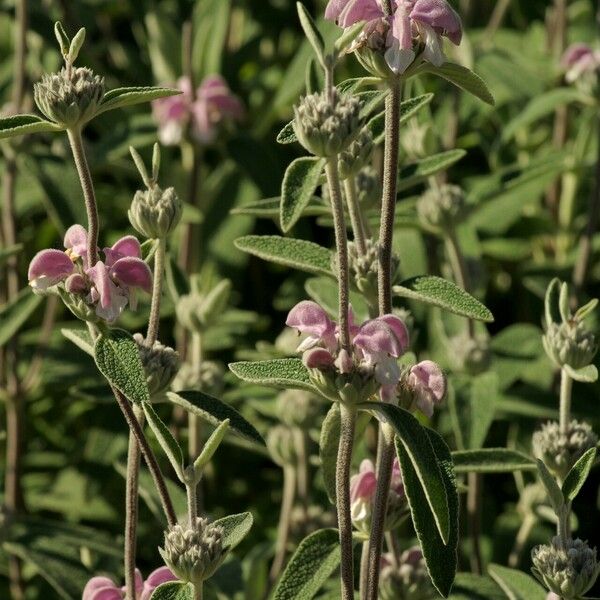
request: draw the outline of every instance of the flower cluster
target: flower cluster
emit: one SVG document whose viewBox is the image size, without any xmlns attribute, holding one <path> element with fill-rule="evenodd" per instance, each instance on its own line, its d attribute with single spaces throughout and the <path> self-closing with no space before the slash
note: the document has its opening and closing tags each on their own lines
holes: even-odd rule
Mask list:
<svg viewBox="0 0 600 600">
<path fill-rule="evenodd" d="M 392 14 L 388 14 L 385 6 L 386 0 L 329 0 L 325 14 L 326 18 L 337 22 L 342 27 L 347 28 L 366 20 L 366 25 L 352 49 L 359 50 L 364 49 L 383 56 L 388 67 L 394 75 L 403 74 L 418 56 L 436 66 L 441 66 L 445 61 L 442 46 L 442 35 L 456 45 L 460 44 L 462 37 L 462 24 L 459 16 L 445 0 L 390 0 Z"/>
<path fill-rule="evenodd" d="M 119 587 L 110 578 L 103 576 L 97 576 L 89 580 L 83 591 L 82 600 L 123 600 L 126 596 L 126 591 L 125 587 Z M 169 581 L 173 581 L 177 579 L 173 573 L 166 567 L 160 567 L 151 573 L 144 582 L 140 571 L 136 569 L 135 580 L 136 600 L 150 600 L 153 591 L 160 585 Z"/>
<path fill-rule="evenodd" d="M 358 473 L 352 476 L 350 483 L 351 513 L 353 524 L 358 530 L 368 534 L 371 526 L 371 516 L 377 485 L 377 478 L 374 464 L 371 460 L 365 459 L 361 463 Z M 394 458 L 386 518 L 386 528 L 391 529 L 396 525 L 406 506 L 405 492 L 398 460 Z"/>
<path fill-rule="evenodd" d="M 596 78 L 600 70 L 600 50 L 595 50 L 586 44 L 582 43 L 577 43 L 570 46 L 566 51 L 562 59 L 562 65 L 566 71 L 565 79 L 569 83 L 573 83 L 583 78 L 587 78 L 591 77 Z"/>
<path fill-rule="evenodd" d="M 194 97 L 190 79 L 186 77 L 180 78 L 175 86 L 182 91 L 181 95 L 158 99 L 153 102 L 153 110 L 154 116 L 159 126 L 159 139 L 163 145 L 175 145 L 180 142 L 187 127 L 189 126 L 191 135 L 202 144 L 210 144 L 215 140 L 219 124 L 226 119 L 239 120 L 244 116 L 244 107 L 239 98 L 232 94 L 226 82 L 219 75 L 213 75 L 205 78 L 197 89 Z"/>
<path fill-rule="evenodd" d="M 408 410 L 413 410 L 417 408 L 425 415 L 430 418 L 433 417 L 434 407 L 440 405 L 444 399 L 446 394 L 447 383 L 445 375 L 437 363 L 429 360 L 424 360 L 410 368 L 404 375 L 400 384 L 400 396 L 403 402 L 404 407 Z"/>
<path fill-rule="evenodd" d="M 134 236 L 126 236 L 120 239 L 110 248 L 103 249 L 105 261 L 99 261 L 91 267 L 87 255 L 87 231 L 80 225 L 73 225 L 67 231 L 64 240 L 65 251 L 54 249 L 48 249 L 38 252 L 30 264 L 28 274 L 29 283 L 35 292 L 42 293 L 56 286 L 59 293 L 69 308 L 80 318 L 90 321 L 103 320 L 110 323 L 116 320 L 127 304 L 134 308 L 136 304 L 135 292 L 138 288 L 150 292 L 152 285 L 152 275 L 148 266 L 141 258 L 141 247 L 139 242 Z"/>
</svg>

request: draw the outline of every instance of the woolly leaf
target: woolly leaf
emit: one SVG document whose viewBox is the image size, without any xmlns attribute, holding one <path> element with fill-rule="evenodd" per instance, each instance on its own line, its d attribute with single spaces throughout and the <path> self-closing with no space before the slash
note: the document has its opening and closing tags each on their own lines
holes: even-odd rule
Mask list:
<svg viewBox="0 0 600 600">
<path fill-rule="evenodd" d="M 536 461 L 540 478 L 545 488 L 553 508 L 556 514 L 561 514 L 564 506 L 564 499 L 562 491 L 554 478 L 545 465 L 540 459 Z"/>
<path fill-rule="evenodd" d="M 547 595 L 546 590 L 529 575 L 521 571 L 494 564 L 490 564 L 488 568 L 488 573 L 504 592 L 509 600 L 545 600 Z"/>
<path fill-rule="evenodd" d="M 236 207 L 230 211 L 231 214 L 238 215 L 247 215 L 265 218 L 280 218 L 281 195 L 280 197 L 269 198 L 246 204 L 242 206 Z M 303 216 L 314 216 L 331 215 L 330 209 L 322 203 L 320 198 L 313 196 L 310 202 L 303 210 Z"/>
<path fill-rule="evenodd" d="M 0 348 L 13 338 L 20 328 L 29 318 L 36 308 L 40 305 L 42 298 L 32 293 L 30 288 L 28 287 L 22 290 L 8 303 L 0 307 Z"/>
<path fill-rule="evenodd" d="M 325 49 L 325 44 L 322 36 L 318 30 L 312 17 L 302 3 L 297 2 L 296 5 L 300 22 L 304 32 L 309 42 L 313 48 L 319 62 L 324 69 L 326 68 Z"/>
<path fill-rule="evenodd" d="M 538 469 L 534 460 L 528 456 L 520 452 L 504 448 L 484 448 L 484 449 L 457 451 L 452 453 L 456 473 L 459 474 L 472 472 L 485 473 L 500 473 L 518 471 L 534 471 Z"/>
<path fill-rule="evenodd" d="M 461 149 L 456 149 L 439 153 L 422 159 L 414 163 L 404 166 L 400 171 L 398 187 L 398 191 L 404 190 L 419 184 L 429 177 L 435 174 L 446 170 L 451 166 L 462 159 L 466 155 L 466 151 Z"/>
<path fill-rule="evenodd" d="M 199 483 L 205 467 L 211 460 L 224 438 L 229 426 L 230 420 L 226 419 L 215 429 L 205 443 L 200 453 L 193 464 L 193 471 L 195 479 Z"/>
<path fill-rule="evenodd" d="M 337 458 L 340 434 L 340 413 L 339 406 L 333 403 L 322 423 L 319 444 L 319 455 L 324 483 L 328 497 L 332 504 L 335 504 L 336 494 L 336 476 Z"/>
<path fill-rule="evenodd" d="M 234 243 L 238 249 L 271 262 L 315 274 L 333 276 L 331 268 L 332 254 L 329 250 L 312 242 L 290 238 L 285 238 L 278 236 L 267 236 L 249 235 L 237 239 Z"/>
<path fill-rule="evenodd" d="M 149 600 L 195 600 L 196 596 L 195 589 L 193 584 L 179 581 L 169 581 L 158 586 L 153 592 Z"/>
<path fill-rule="evenodd" d="M 115 109 L 147 102 L 162 98 L 181 94 L 181 90 L 169 88 L 157 87 L 125 87 L 111 90 L 105 94 L 98 110 L 97 115 Z"/>
<path fill-rule="evenodd" d="M 441 67 L 436 67 L 429 63 L 424 63 L 419 71 L 432 73 L 440 76 L 456 86 L 480 99 L 491 106 L 495 105 L 495 101 L 493 96 L 483 79 L 466 67 L 452 63 L 446 61 Z"/>
<path fill-rule="evenodd" d="M 190 391 L 168 392 L 167 395 L 170 401 L 180 406 L 190 413 L 195 415 L 214 426 L 218 426 L 226 420 L 229 420 L 229 428 L 238 435 L 246 439 L 261 445 L 265 445 L 263 438 L 253 425 L 246 420 L 239 412 L 229 405 L 203 392 L 202 391 Z"/>
<path fill-rule="evenodd" d="M 470 404 L 469 417 L 470 424 L 469 431 L 469 441 L 468 448 L 473 449 L 481 448 L 484 445 L 485 439 L 494 419 L 495 412 L 498 395 L 498 375 L 494 372 L 489 371 L 481 374 L 475 377 L 471 380 L 469 403 Z"/>
<path fill-rule="evenodd" d="M 288 232 L 302 215 L 304 210 L 312 199 L 319 184 L 321 176 L 326 160 L 315 157 L 302 157 L 295 160 L 289 165 L 283 178 L 280 211 L 280 224 L 283 231 Z"/>
<path fill-rule="evenodd" d="M 591 448 L 583 454 L 571 469 L 564 481 L 562 488 L 562 492 L 565 502 L 571 502 L 578 494 L 586 480 L 594 464 L 596 456 L 596 448 Z"/>
<path fill-rule="evenodd" d="M 322 529 L 311 534 L 301 542 L 289 562 L 278 583 L 273 596 L 273 600 L 311 600 L 317 593 L 338 566 L 341 558 L 338 533 L 336 529 Z"/>
<path fill-rule="evenodd" d="M 415 300 L 439 307 L 452 313 L 476 320 L 487 322 L 493 322 L 494 318 L 491 312 L 481 303 L 472 296 L 455 284 L 442 278 L 434 276 L 417 276 L 403 282 L 399 285 L 393 287 L 394 295 Z"/>
<path fill-rule="evenodd" d="M 493 580 L 487 576 L 482 576 L 465 572 L 459 572 L 456 576 L 454 584 L 452 588 L 452 592 L 449 598 L 451 600 L 506 600 L 506 596 Z"/>
<path fill-rule="evenodd" d="M 247 382 L 271 387 L 303 389 L 314 392 L 316 391 L 310 381 L 308 371 L 300 359 L 292 358 L 286 359 L 276 359 L 252 362 L 237 362 L 229 364 L 230 370 L 239 378 Z"/>
<path fill-rule="evenodd" d="M 94 349 L 95 361 L 100 371 L 113 387 L 117 389 L 130 401 L 138 404 L 149 400 L 149 393 L 144 368 L 140 359 L 138 347 L 131 335 L 121 329 L 113 329 L 102 333 L 96 341 Z"/>
<path fill-rule="evenodd" d="M 250 511 L 238 514 L 230 515 L 214 521 L 214 525 L 224 528 L 223 539 L 223 547 L 229 551 L 236 547 L 244 538 L 250 530 L 253 524 L 253 517 Z"/>
<path fill-rule="evenodd" d="M 0 139 L 10 138 L 16 136 L 34 133 L 53 132 L 63 131 L 63 127 L 52 122 L 45 120 L 38 116 L 25 114 L 26 115 L 17 115 L 0 119 Z"/>
<path fill-rule="evenodd" d="M 575 369 L 568 365 L 564 365 L 563 367 L 570 377 L 575 380 L 581 382 L 588 383 L 592 383 L 598 380 L 598 371 L 596 365 L 590 365 L 583 367 L 579 369 Z"/>
<path fill-rule="evenodd" d="M 65 338 L 66 338 L 86 353 L 93 357 L 94 355 L 94 342 L 89 332 L 83 329 L 72 329 L 62 328 L 61 332 Z"/>
</svg>

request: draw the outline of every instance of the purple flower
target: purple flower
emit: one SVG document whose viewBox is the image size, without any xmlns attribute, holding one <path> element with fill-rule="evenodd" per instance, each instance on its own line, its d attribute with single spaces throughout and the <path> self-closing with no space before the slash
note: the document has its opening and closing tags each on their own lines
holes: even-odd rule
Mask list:
<svg viewBox="0 0 600 600">
<path fill-rule="evenodd" d="M 417 406 L 426 416 L 431 417 L 435 406 L 439 405 L 444 399 L 446 392 L 446 379 L 444 374 L 437 364 L 429 360 L 425 360 L 412 367 L 410 370 L 407 383 L 410 390 L 413 394 Z"/>
<path fill-rule="evenodd" d="M 176 85 L 183 93 L 177 96 L 173 96 L 156 100 L 152 103 L 154 116 L 159 125 L 159 140 L 166 145 L 175 145 L 181 142 L 186 127 L 190 126 L 191 133 L 200 143 L 209 144 L 215 140 L 219 124 L 225 120 L 240 120 L 244 114 L 244 108 L 242 103 L 236 96 L 232 94 L 224 79 L 217 75 L 212 75 L 205 78 L 196 91 L 194 99 L 190 80 L 185 77 L 179 79 Z"/>
<path fill-rule="evenodd" d="M 324 370 L 335 367 L 341 373 L 350 373 L 354 368 L 372 371 L 376 380 L 381 386 L 381 398 L 389 401 L 395 394 L 396 386 L 400 377 L 400 371 L 396 360 L 407 350 L 409 342 L 407 328 L 399 317 L 390 314 L 367 321 L 359 326 L 355 326 L 352 311 L 350 311 L 349 317 L 352 348 L 350 352 L 339 348 L 339 328 L 322 307 L 312 301 L 302 301 L 293 308 L 288 315 L 286 323 L 289 327 L 293 327 L 306 336 L 298 347 L 298 351 L 303 352 L 303 362 L 308 368 Z"/>
<path fill-rule="evenodd" d="M 445 0 L 392 0 L 392 15 L 387 15 L 382 6 L 383 0 L 330 0 L 326 8 L 325 15 L 327 19 L 336 21 L 340 26 L 346 28 L 362 21 L 367 21 L 358 45 L 365 45 L 372 49 L 383 51 L 388 66 L 396 74 L 402 74 L 415 61 L 419 44 L 423 44 L 422 57 L 436 66 L 440 66 L 446 61 L 443 53 L 441 37 L 446 37 L 456 45 L 460 44 L 462 37 L 462 24 L 459 16 Z"/>
<path fill-rule="evenodd" d="M 562 59 L 562 65 L 566 70 L 565 80 L 571 84 L 583 76 L 597 73 L 600 69 L 600 51 L 594 50 L 588 45 L 581 43 L 577 43 L 570 46 L 566 51 Z"/>
<path fill-rule="evenodd" d="M 83 591 L 82 600 L 124 600 L 126 593 L 125 587 L 118 587 L 109 577 L 97 576 L 89 580 Z M 144 582 L 140 571 L 136 569 L 135 578 L 136 600 L 149 600 L 155 588 L 163 583 L 177 579 L 167 567 L 160 567 L 151 573 L 146 581 Z"/>
<path fill-rule="evenodd" d="M 66 233 L 64 242 L 66 251 L 51 249 L 40 251 L 31 261 L 28 273 L 29 283 L 34 290 L 42 292 L 63 282 L 66 292 L 82 297 L 87 305 L 94 308 L 97 316 L 109 322 L 114 322 L 128 303 L 135 308 L 135 293 L 138 288 L 150 293 L 152 285 L 152 275 L 148 266 L 141 258 L 141 248 L 137 239 L 132 236 L 123 237 L 110 248 L 104 248 L 105 261 L 99 261 L 92 267 L 88 267 L 87 250 L 87 233 L 81 225 L 73 225 Z"/>
</svg>

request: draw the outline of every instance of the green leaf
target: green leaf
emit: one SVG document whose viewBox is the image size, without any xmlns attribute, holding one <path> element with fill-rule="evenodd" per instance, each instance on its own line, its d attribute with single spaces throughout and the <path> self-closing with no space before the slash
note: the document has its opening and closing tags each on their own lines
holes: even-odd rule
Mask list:
<svg viewBox="0 0 600 600">
<path fill-rule="evenodd" d="M 337 458 L 340 434 L 340 413 L 339 406 L 333 403 L 322 423 L 319 444 L 319 455 L 324 483 L 326 492 L 331 503 L 335 505 L 336 493 L 336 476 Z"/>
<path fill-rule="evenodd" d="M 326 68 L 325 49 L 325 44 L 323 38 L 318 30 L 312 17 L 302 3 L 297 2 L 296 5 L 299 18 L 302 28 L 307 38 L 314 50 L 319 62 L 324 69 Z"/>
<path fill-rule="evenodd" d="M 169 581 L 158 586 L 153 592 L 149 600 L 195 600 L 196 597 L 194 585 L 190 583 L 175 581 Z"/>
<path fill-rule="evenodd" d="M 537 460 L 538 473 L 550 500 L 551 503 L 554 510 L 557 515 L 561 514 L 564 506 L 564 499 L 562 491 L 554 478 L 545 465 L 541 460 Z"/>
<path fill-rule="evenodd" d="M 460 149 L 456 149 L 439 153 L 422 159 L 414 163 L 404 166 L 400 172 L 398 186 L 398 192 L 402 191 L 419 184 L 436 173 L 447 170 L 451 166 L 462 159 L 467 154 L 465 150 Z"/>
<path fill-rule="evenodd" d="M 193 463 L 193 470 L 196 481 L 199 483 L 204 469 L 213 457 L 225 436 L 229 427 L 230 419 L 226 419 L 214 430 L 204 445 L 201 452 Z"/>
<path fill-rule="evenodd" d="M 312 242 L 296 239 L 277 236 L 267 236 L 249 235 L 237 239 L 234 243 L 238 249 L 271 262 L 315 274 L 333 276 L 331 268 L 332 256 L 331 251 Z"/>
<path fill-rule="evenodd" d="M 304 210 L 312 199 L 319 184 L 321 176 L 326 160 L 315 157 L 302 157 L 295 160 L 289 165 L 283 178 L 280 211 L 280 224 L 283 231 L 287 233 L 301 217 Z"/>
<path fill-rule="evenodd" d="M 94 357 L 94 341 L 88 331 L 83 329 L 72 329 L 62 328 L 61 331 L 62 335 L 90 356 Z"/>
<path fill-rule="evenodd" d="M 20 291 L 12 301 L 0 307 L 0 347 L 4 346 L 7 342 L 11 340 L 21 327 L 29 318 L 42 301 L 42 298 L 31 291 L 31 288 L 27 287 Z"/>
<path fill-rule="evenodd" d="M 418 71 L 432 73 L 440 76 L 461 89 L 473 95 L 488 104 L 494 106 L 495 100 L 483 79 L 466 67 L 452 63 L 447 62 L 438 68 L 426 62 Z"/>
<path fill-rule="evenodd" d="M 440 467 L 447 500 L 447 508 L 449 515 L 449 535 L 447 540 L 442 539 L 437 529 L 431 526 L 432 513 L 425 490 L 406 448 L 398 437 L 396 441 L 396 447 L 401 467 L 405 491 L 410 507 L 413 522 L 433 584 L 443 597 L 447 597 L 452 587 L 457 568 L 458 528 L 459 530 L 458 514 L 459 504 L 452 459 L 449 448 L 441 437 L 435 431 L 425 428 L 425 432 L 433 449 L 435 457 Z"/>
<path fill-rule="evenodd" d="M 286 124 L 277 136 L 276 141 L 281 144 L 290 144 L 296 142 L 297 138 L 294 129 L 294 121 L 290 121 L 290 122 Z"/>
<path fill-rule="evenodd" d="M 232 209 L 229 214 L 240 215 L 247 215 L 265 218 L 280 218 L 281 195 L 277 197 L 269 198 L 246 204 Z M 331 215 L 330 209 L 323 203 L 319 197 L 313 196 L 310 203 L 303 211 L 303 216 L 316 216 Z"/>
<path fill-rule="evenodd" d="M 456 576 L 455 580 L 449 600 L 506 600 L 506 596 L 491 578 L 487 576 L 482 576 L 465 572 L 459 572 Z"/>
<path fill-rule="evenodd" d="M 229 364 L 229 369 L 239 378 L 246 382 L 263 385 L 271 387 L 303 389 L 314 392 L 316 391 L 310 380 L 308 371 L 300 359 L 292 358 L 286 359 L 275 359 L 262 361 L 248 362 L 235 362 Z"/>
<path fill-rule="evenodd" d="M 404 281 L 399 285 L 393 287 L 394 295 L 415 300 L 439 307 L 452 313 L 476 320 L 487 322 L 493 322 L 494 318 L 491 312 L 481 303 L 465 291 L 450 281 L 434 276 L 418 276 Z"/>
<path fill-rule="evenodd" d="M 7 261 L 11 257 L 15 256 L 21 252 L 23 248 L 23 244 L 16 244 L 9 247 L 0 248 L 0 265 Z"/>
<path fill-rule="evenodd" d="M 328 579 L 339 564 L 341 557 L 338 532 L 334 529 L 323 529 L 312 533 L 301 542 L 284 571 L 273 595 L 273 600 L 311 600 L 317 593 Z"/>
<path fill-rule="evenodd" d="M 111 90 L 106 93 L 99 107 L 97 114 L 101 114 L 110 110 L 152 101 L 157 99 L 181 94 L 181 90 L 169 88 L 157 87 L 125 87 Z"/>
<path fill-rule="evenodd" d="M 460 474 L 473 472 L 484 473 L 501 473 L 517 471 L 537 471 L 537 466 L 534 460 L 525 454 L 517 451 L 504 448 L 486 448 L 484 449 L 456 451 L 452 453 L 456 473 Z"/>
<path fill-rule="evenodd" d="M 422 488 L 423 495 L 429 508 L 439 533 L 444 544 L 448 544 L 452 532 L 446 488 L 447 482 L 440 469 L 439 460 L 435 453 L 427 431 L 411 413 L 397 406 L 380 402 L 365 402 L 358 405 L 359 409 L 372 411 L 383 416 L 394 429 L 402 445 L 404 455 L 410 459 L 410 463 Z"/>
<path fill-rule="evenodd" d="M 541 585 L 536 582 L 534 578 L 518 570 L 509 568 L 495 564 L 490 564 L 488 568 L 488 573 L 505 593 L 509 600 L 545 600 L 547 595 L 546 591 Z"/>
<path fill-rule="evenodd" d="M 109 383 L 126 396 L 130 401 L 138 404 L 149 400 L 149 393 L 144 368 L 140 359 L 138 347 L 131 335 L 121 329 L 113 329 L 101 334 L 95 342 L 94 353 L 96 363 L 101 373 L 105 376 Z"/>
<path fill-rule="evenodd" d="M 590 365 L 583 367 L 579 369 L 575 369 L 568 365 L 564 365 L 563 367 L 570 377 L 575 380 L 581 382 L 588 383 L 592 383 L 598 380 L 598 371 L 596 365 Z"/>
<path fill-rule="evenodd" d="M 484 445 L 485 439 L 494 419 L 496 405 L 498 397 L 498 377 L 496 373 L 491 371 L 478 375 L 472 379 L 470 390 L 470 405 L 469 418 L 470 422 L 469 441 L 468 448 L 473 449 L 481 448 Z"/>
<path fill-rule="evenodd" d="M 548 286 L 545 296 L 545 317 L 547 326 L 551 323 L 561 323 L 561 317 L 559 309 L 559 300 L 561 284 L 560 280 L 557 278 L 553 278 Z"/>
<path fill-rule="evenodd" d="M 34 133 L 53 132 L 58 132 L 63 130 L 64 128 L 56 124 L 35 115 L 17 115 L 0 119 L 0 139 L 4 139 L 16 136 Z"/>
<path fill-rule="evenodd" d="M 239 513 L 241 514 L 230 515 L 214 521 L 214 525 L 224 528 L 223 539 L 223 547 L 230 551 L 238 545 L 243 540 L 250 530 L 253 524 L 253 515 L 249 512 Z"/>
<path fill-rule="evenodd" d="M 239 412 L 229 405 L 201 391 L 181 391 L 176 393 L 168 391 L 167 395 L 170 401 L 180 406 L 190 413 L 195 415 L 214 426 L 219 426 L 224 420 L 229 420 L 229 428 L 238 435 L 250 441 L 261 445 L 265 445 L 263 438 L 253 425 L 246 420 Z"/>
<path fill-rule="evenodd" d="M 153 432 L 170 462 L 179 479 L 184 483 L 184 459 L 182 450 L 169 429 L 163 422 L 148 402 L 144 402 L 142 405 L 144 413 Z"/>
<path fill-rule="evenodd" d="M 571 469 L 566 477 L 562 486 L 562 492 L 565 502 L 572 502 L 578 494 L 586 480 L 594 464 L 596 456 L 596 448 L 591 448 L 583 454 Z"/>
<path fill-rule="evenodd" d="M 67 57 L 69 53 L 70 44 L 70 40 L 64 29 L 63 25 L 60 21 L 56 21 L 54 26 L 54 30 L 55 36 L 59 44 L 63 57 Z"/>
</svg>

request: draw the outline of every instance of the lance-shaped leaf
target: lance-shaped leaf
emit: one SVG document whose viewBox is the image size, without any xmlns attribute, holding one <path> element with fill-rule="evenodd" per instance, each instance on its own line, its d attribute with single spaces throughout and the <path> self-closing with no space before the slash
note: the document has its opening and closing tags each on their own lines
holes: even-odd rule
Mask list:
<svg viewBox="0 0 600 600">
<path fill-rule="evenodd" d="M 435 174 L 446 170 L 451 166 L 466 156 L 466 151 L 461 149 L 455 149 L 436 154 L 422 159 L 414 163 L 404 166 L 400 171 L 398 187 L 398 191 L 402 191 L 419 184 Z"/>
<path fill-rule="evenodd" d="M 98 115 L 107 111 L 152 101 L 157 99 L 181 94 L 181 90 L 161 87 L 126 87 L 110 90 L 105 94 L 96 114 Z"/>
<path fill-rule="evenodd" d="M 170 462 L 180 481 L 185 482 L 184 473 L 184 459 L 182 450 L 169 429 L 160 418 L 149 403 L 145 402 L 142 405 L 144 413 L 153 432 Z"/>
<path fill-rule="evenodd" d="M 28 287 L 22 290 L 8 303 L 0 307 L 0 347 L 7 343 L 18 331 L 23 324 L 27 321 L 36 308 L 40 305 L 42 298 L 32 293 L 31 289 Z"/>
<path fill-rule="evenodd" d="M 170 401 L 182 407 L 188 412 L 197 416 L 214 426 L 218 426 L 226 420 L 229 420 L 229 428 L 238 435 L 248 440 L 261 445 L 265 445 L 263 438 L 253 425 L 246 420 L 239 412 L 229 405 L 211 396 L 200 391 L 190 391 L 168 392 L 167 395 Z"/>
<path fill-rule="evenodd" d="M 275 359 L 262 361 L 246 362 L 235 362 L 229 364 L 230 370 L 239 378 L 246 382 L 279 388 L 288 388 L 303 389 L 314 392 L 316 391 L 310 380 L 308 371 L 300 359 L 292 358 L 286 359 Z"/>
<path fill-rule="evenodd" d="M 273 600 L 311 600 L 321 588 L 339 564 L 341 557 L 338 532 L 334 529 L 323 529 L 312 533 L 301 542 L 288 564 L 274 592 Z"/>
<path fill-rule="evenodd" d="M 558 484 L 546 466 L 540 459 L 536 461 L 540 478 L 545 488 L 553 508 L 556 514 L 559 515 L 562 513 L 565 503 L 562 491 Z"/>
<path fill-rule="evenodd" d="M 234 215 L 246 215 L 264 218 L 279 218 L 280 214 L 281 200 L 281 196 L 269 198 L 246 204 L 232 209 L 230 213 Z M 318 216 L 331 215 L 331 211 L 317 196 L 313 196 L 310 202 L 303 211 L 303 216 Z"/>
<path fill-rule="evenodd" d="M 472 472 L 483 473 L 504 473 L 518 471 L 533 471 L 537 470 L 536 462 L 530 457 L 523 453 L 517 451 L 504 448 L 485 448 L 476 450 L 454 451 L 452 455 L 456 473 L 459 474 Z"/>
<path fill-rule="evenodd" d="M 598 380 L 598 371 L 596 365 L 588 365 L 579 369 L 575 369 L 568 365 L 564 365 L 563 367 L 569 376 L 573 379 L 580 382 L 588 383 L 592 383 Z"/>
<path fill-rule="evenodd" d="M 562 486 L 562 492 L 565 502 L 571 502 L 578 494 L 586 480 L 594 464 L 596 456 L 596 448 L 591 448 L 583 454 L 571 469 L 566 477 Z"/>
<path fill-rule="evenodd" d="M 336 497 L 336 476 L 337 458 L 340 435 L 340 413 L 339 406 L 333 403 L 322 423 L 319 444 L 319 455 L 324 483 L 326 492 L 331 503 L 334 504 Z"/>
<path fill-rule="evenodd" d="M 229 427 L 229 420 L 227 419 L 216 428 L 207 440 L 204 445 L 201 452 L 193 463 L 193 472 L 196 483 L 199 483 L 205 468 L 212 458 L 220 445 Z"/>
<path fill-rule="evenodd" d="M 90 356 L 94 357 L 94 341 L 88 331 L 83 329 L 72 329 L 62 328 L 61 332 L 65 338 L 66 338 Z"/>
<path fill-rule="evenodd" d="M 448 504 L 449 522 L 450 527 L 448 540 L 443 540 L 437 529 L 431 526 L 432 515 L 425 491 L 404 444 L 397 437 L 396 447 L 401 467 L 405 492 L 409 503 L 413 522 L 433 584 L 443 597 L 447 597 L 452 587 L 457 567 L 458 529 L 458 496 L 451 454 L 444 440 L 433 430 L 426 428 L 425 431 L 440 467 Z"/>
<path fill-rule="evenodd" d="M 178 581 L 169 581 L 158 586 L 153 592 L 149 600 L 195 600 L 197 596 L 196 595 L 194 584 Z"/>
<path fill-rule="evenodd" d="M 488 568 L 488 573 L 504 592 L 509 600 L 545 600 L 547 595 L 546 590 L 531 576 L 521 571 L 494 564 L 490 564 Z"/>
<path fill-rule="evenodd" d="M 322 36 L 318 30 L 312 17 L 302 3 L 297 2 L 296 5 L 299 18 L 301 25 L 308 40 L 314 50 L 318 60 L 323 69 L 327 68 L 325 53 L 325 44 Z"/>
<path fill-rule="evenodd" d="M 100 371 L 112 385 L 122 393 L 130 402 L 141 403 L 149 400 L 149 393 L 144 368 L 140 359 L 138 347 L 131 335 L 121 329 L 112 329 L 101 334 L 96 341 L 94 349 L 95 361 Z"/>
<path fill-rule="evenodd" d="M 483 79 L 466 67 L 452 63 L 446 61 L 441 67 L 436 67 L 429 63 L 425 63 L 419 68 L 419 72 L 427 72 L 439 75 L 456 86 L 473 95 L 488 104 L 493 106 L 495 102 L 494 98 Z"/>
<path fill-rule="evenodd" d="M 223 547 L 230 551 L 240 543 L 249 532 L 253 524 L 253 517 L 250 511 L 238 514 L 230 515 L 215 521 L 214 525 L 222 527 L 224 531 L 222 539 Z"/>
<path fill-rule="evenodd" d="M 446 487 L 447 483 L 440 467 L 439 459 L 434 450 L 427 431 L 411 413 L 397 406 L 381 402 L 366 402 L 358 405 L 359 409 L 372 411 L 384 417 L 393 428 L 402 445 L 404 453 L 402 457 L 408 458 L 411 466 L 422 489 L 422 493 L 441 539 L 444 545 L 448 545 L 452 530 Z"/>
<path fill-rule="evenodd" d="M 466 572 L 457 573 L 450 597 L 450 600 L 506 600 L 506 596 L 499 587 L 490 577 L 477 575 Z"/>
<path fill-rule="evenodd" d="M 435 276 L 418 276 L 404 281 L 399 285 L 393 287 L 394 295 L 415 300 L 439 307 L 452 313 L 472 319 L 487 322 L 493 322 L 494 318 L 491 312 L 480 302 L 454 283 Z"/>
<path fill-rule="evenodd" d="M 325 165 L 325 159 L 314 157 L 302 157 L 295 160 L 289 165 L 283 178 L 280 211 L 280 224 L 283 231 L 287 233 L 300 218 L 311 200 L 319 184 L 322 171 Z"/>
<path fill-rule="evenodd" d="M 494 372 L 490 371 L 479 375 L 473 378 L 471 382 L 469 398 L 469 442 L 468 449 L 474 449 L 481 448 L 484 444 L 488 432 L 494 420 L 496 405 L 498 397 L 498 375 Z"/>
<path fill-rule="evenodd" d="M 26 115 L 17 115 L 0 119 L 0 139 L 4 139 L 17 136 L 34 133 L 55 132 L 63 131 L 63 127 L 34 115 L 24 114 Z"/>
<path fill-rule="evenodd" d="M 330 250 L 312 242 L 278 236 L 267 236 L 249 235 L 237 239 L 234 243 L 238 249 L 271 262 L 315 274 L 333 276 L 331 268 L 332 254 Z"/>
</svg>

